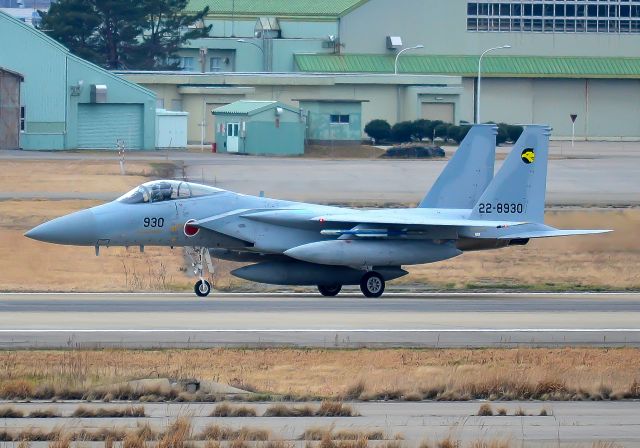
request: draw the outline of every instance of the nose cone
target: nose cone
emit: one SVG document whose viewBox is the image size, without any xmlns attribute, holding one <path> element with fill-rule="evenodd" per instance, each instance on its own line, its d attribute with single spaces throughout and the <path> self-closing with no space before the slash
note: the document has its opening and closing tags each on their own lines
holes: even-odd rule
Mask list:
<svg viewBox="0 0 640 448">
<path fill-rule="evenodd" d="M 32 229 L 25 234 L 26 237 L 41 241 L 59 244 L 74 245 L 96 245 L 98 237 L 96 218 L 91 210 L 83 210 L 44 223 Z"/>
</svg>

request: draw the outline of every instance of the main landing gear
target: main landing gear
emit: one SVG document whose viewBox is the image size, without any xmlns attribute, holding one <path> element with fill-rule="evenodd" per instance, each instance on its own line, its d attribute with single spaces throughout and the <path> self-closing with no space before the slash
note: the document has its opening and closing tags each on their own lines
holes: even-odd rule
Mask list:
<svg viewBox="0 0 640 448">
<path fill-rule="evenodd" d="M 370 271 L 364 274 L 360 282 L 360 288 L 362 292 L 366 297 L 371 298 L 376 298 L 380 297 L 383 293 L 385 288 L 385 282 L 383 277 L 378 273 L 374 271 Z"/>
<path fill-rule="evenodd" d="M 324 296 L 329 297 L 333 297 L 338 295 L 342 288 L 342 285 L 338 284 L 333 284 L 335 285 L 318 285 L 318 289 L 320 293 Z"/>
<path fill-rule="evenodd" d="M 194 286 L 194 291 L 197 296 L 202 297 L 208 296 L 211 291 L 212 287 L 209 281 L 207 281 L 204 277 L 205 262 L 209 271 L 212 275 L 214 273 L 214 269 L 208 249 L 203 247 L 195 247 L 191 248 L 187 247 L 186 252 L 192 262 L 194 273 L 199 279 Z"/>
<path fill-rule="evenodd" d="M 360 289 L 365 296 L 369 298 L 378 298 L 384 293 L 385 287 L 385 280 L 380 273 L 373 271 L 367 271 L 362 277 L 360 281 Z M 318 285 L 318 290 L 324 297 L 334 297 L 341 291 L 342 285 L 340 284 L 335 284 L 331 285 Z"/>
</svg>

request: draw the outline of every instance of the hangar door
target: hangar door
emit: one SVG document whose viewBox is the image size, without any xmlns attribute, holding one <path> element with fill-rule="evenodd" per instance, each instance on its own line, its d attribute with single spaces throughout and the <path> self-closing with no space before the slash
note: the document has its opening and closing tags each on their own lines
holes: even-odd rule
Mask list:
<svg viewBox="0 0 640 448">
<path fill-rule="evenodd" d="M 20 83 L 22 80 L 21 75 L 0 69 L 0 150 L 5 149 L 19 149 L 19 140 L 21 121 L 20 92 Z"/>
<path fill-rule="evenodd" d="M 121 139 L 125 141 L 126 149 L 142 149 L 143 141 L 143 104 L 79 104 L 78 109 L 78 149 L 116 149 L 116 140 Z"/>
<path fill-rule="evenodd" d="M 433 103 L 423 102 L 422 105 L 421 118 L 429 120 L 440 120 L 446 123 L 454 123 L 454 103 Z"/>
</svg>

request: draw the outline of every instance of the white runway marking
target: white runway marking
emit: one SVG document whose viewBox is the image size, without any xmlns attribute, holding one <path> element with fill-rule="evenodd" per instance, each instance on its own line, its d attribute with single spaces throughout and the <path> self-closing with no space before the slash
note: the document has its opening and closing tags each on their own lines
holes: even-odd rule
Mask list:
<svg viewBox="0 0 640 448">
<path fill-rule="evenodd" d="M 557 329 L 553 328 L 507 329 L 502 328 L 498 329 L 479 328 L 475 329 L 356 329 L 243 329 L 20 329 L 0 329 L 0 333 L 20 332 L 25 333 L 62 333 L 66 332 L 89 333 L 156 333 L 160 332 L 169 333 L 195 332 L 204 333 L 251 333 L 255 332 L 270 333 L 318 333 L 329 332 L 352 333 L 495 333 L 548 333 L 561 332 L 578 333 L 582 332 L 587 333 L 609 332 L 618 333 L 627 332 L 640 333 L 640 328 L 630 329 L 607 328 L 597 329 L 592 328 L 586 329 Z"/>
<path fill-rule="evenodd" d="M 410 298 L 415 297 L 450 297 L 489 296 L 493 297 L 512 296 L 516 297 L 523 296 L 548 296 L 552 297 L 559 296 L 640 296 L 640 292 L 591 292 L 587 291 L 569 292 L 514 292 L 510 291 L 504 292 L 497 291 L 494 292 L 385 292 L 384 297 L 370 300 L 381 301 L 388 297 Z M 196 298 L 192 293 L 157 292 L 51 292 L 0 292 L 0 296 L 101 296 L 151 296 L 174 297 L 191 297 Z M 196 300 L 208 301 L 218 298 L 249 297 L 299 297 L 318 298 L 324 300 L 339 300 L 343 298 L 357 298 L 367 300 L 355 291 L 351 292 L 346 291 L 344 295 L 331 298 L 322 297 L 314 293 L 288 292 L 261 292 L 213 293 L 210 297 Z"/>
</svg>

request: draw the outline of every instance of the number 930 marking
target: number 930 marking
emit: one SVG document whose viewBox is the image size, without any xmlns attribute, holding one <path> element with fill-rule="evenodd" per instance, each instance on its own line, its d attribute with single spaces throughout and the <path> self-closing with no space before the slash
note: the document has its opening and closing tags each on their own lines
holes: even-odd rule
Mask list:
<svg viewBox="0 0 640 448">
<path fill-rule="evenodd" d="M 478 212 L 482 214 L 489 214 L 493 213 L 502 214 L 519 214 L 523 213 L 523 204 L 521 203 L 480 203 L 478 207 Z"/>
<path fill-rule="evenodd" d="M 159 227 L 163 227 L 164 225 L 164 218 L 158 217 L 160 218 L 152 217 L 145 217 L 143 221 L 144 227 L 154 227 L 152 228 Z"/>
</svg>

